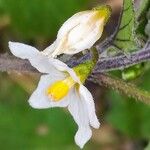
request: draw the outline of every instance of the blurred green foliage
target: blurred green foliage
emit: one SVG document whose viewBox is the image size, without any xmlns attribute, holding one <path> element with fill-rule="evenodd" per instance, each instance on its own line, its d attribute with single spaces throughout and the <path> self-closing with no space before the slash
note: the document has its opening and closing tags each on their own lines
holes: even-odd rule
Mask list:
<svg viewBox="0 0 150 150">
<path fill-rule="evenodd" d="M 56 1 L 50 0 L 44 0 L 44 2 L 40 0 L 0 0 L 0 9 L 4 11 L 8 16 L 10 16 L 12 28 L 24 37 L 29 38 L 39 38 L 37 37 L 44 38 L 51 38 L 56 35 L 56 32 L 64 21 L 69 17 L 75 13 L 83 9 L 84 9 L 87 4 L 88 0 L 54 0 Z"/>
<path fill-rule="evenodd" d="M 135 99 L 129 98 L 124 95 L 121 95 L 111 90 L 109 93 L 108 99 L 112 102 L 112 107 L 108 113 L 107 116 L 107 120 L 116 128 L 121 132 L 133 138 L 146 138 L 150 139 L 150 118 L 149 120 L 150 114 L 150 106 L 144 104 L 136 101 Z M 141 77 L 141 82 L 140 84 L 141 88 L 146 89 L 144 90 L 150 91 L 150 77 L 149 79 L 150 69 L 149 71 L 145 73 L 143 77 Z"/>
</svg>

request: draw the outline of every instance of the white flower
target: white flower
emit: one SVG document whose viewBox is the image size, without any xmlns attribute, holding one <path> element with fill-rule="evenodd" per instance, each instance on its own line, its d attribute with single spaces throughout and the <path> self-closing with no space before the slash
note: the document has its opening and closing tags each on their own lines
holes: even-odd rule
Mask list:
<svg viewBox="0 0 150 150">
<path fill-rule="evenodd" d="M 62 62 L 56 59 L 46 57 L 46 56 L 41 53 L 35 48 L 24 44 L 12 42 L 9 42 L 9 47 L 12 53 L 16 56 L 23 59 L 28 59 L 33 67 L 34 67 L 40 72 L 45 74 L 46 75 L 42 75 L 36 90 L 34 91 L 29 100 L 30 105 L 34 108 L 43 109 L 41 108 L 62 107 L 68 107 L 68 109 L 73 117 L 78 126 L 78 130 L 75 136 L 75 140 L 76 144 L 82 148 L 83 148 L 84 144 L 91 138 L 92 132 L 90 126 L 94 127 L 95 128 L 99 128 L 99 124 L 100 125 L 95 113 L 95 108 L 93 98 L 91 94 L 86 87 L 82 85 L 79 78 L 76 74 L 75 71 Z"/>
<path fill-rule="evenodd" d="M 101 37 L 105 23 L 106 23 L 110 15 L 110 7 L 106 6 L 102 6 L 97 9 L 80 12 L 74 15 L 65 22 L 62 26 L 58 32 L 57 38 L 55 42 L 47 48 L 45 49 L 44 53 L 50 57 L 55 57 L 63 53 L 68 54 L 75 54 L 82 51 L 86 49 L 90 49 L 99 38 Z"/>
</svg>

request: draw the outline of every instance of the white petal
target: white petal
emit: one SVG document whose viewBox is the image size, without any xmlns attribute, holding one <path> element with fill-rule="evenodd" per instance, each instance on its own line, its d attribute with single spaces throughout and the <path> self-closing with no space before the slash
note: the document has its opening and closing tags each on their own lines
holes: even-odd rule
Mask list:
<svg viewBox="0 0 150 150">
<path fill-rule="evenodd" d="M 69 54 L 75 54 L 86 49 L 90 49 L 100 37 L 101 37 L 104 25 L 104 19 L 106 18 L 94 18 L 98 15 L 97 13 L 99 12 L 95 11 L 84 11 L 86 12 L 81 12 L 76 14 L 67 21 L 64 24 L 61 28 L 58 33 L 57 40 L 57 47 L 54 53 L 54 56 L 58 55 L 62 53 Z"/>
<path fill-rule="evenodd" d="M 50 57 L 55 57 L 60 54 L 65 53 L 65 51 L 70 47 L 68 47 L 71 43 L 68 44 L 68 35 L 70 34 L 71 30 L 72 30 L 78 26 L 83 22 L 87 22 L 85 21 L 88 20 L 92 14 L 93 11 L 82 11 L 84 12 L 80 12 L 74 15 L 65 22 L 62 26 L 58 32 L 56 41 L 55 42 L 55 50 L 51 53 L 48 52 Z M 77 38 L 79 36 L 79 34 L 76 38 L 80 40 L 81 39 Z"/>
<path fill-rule="evenodd" d="M 53 73 L 54 75 L 57 74 L 58 71 L 57 70 L 50 62 L 48 57 L 44 55 L 35 48 L 31 46 L 16 42 L 9 42 L 9 47 L 13 55 L 15 55 L 17 57 L 24 59 L 28 59 L 33 67 L 35 67 L 39 72 L 44 73 Z M 51 61 L 52 63 L 52 60 Z"/>
<path fill-rule="evenodd" d="M 82 100 L 80 98 L 76 90 L 74 88 L 74 90 L 71 96 L 73 96 L 70 99 L 70 104 L 69 102 L 68 108 L 70 112 L 78 126 L 79 127 L 77 132 L 75 136 L 75 141 L 77 145 L 78 145 L 82 148 L 86 142 L 90 139 L 92 134 L 91 131 L 89 123 L 89 119 L 87 111 L 88 111 L 86 106 Z"/>
<path fill-rule="evenodd" d="M 85 101 L 85 104 L 88 110 L 88 113 L 90 121 L 90 125 L 95 128 L 99 128 L 100 124 L 98 120 L 96 115 L 94 101 L 92 96 L 88 89 L 84 86 L 82 85 L 80 85 L 79 91 L 82 98 L 82 101 Z"/>
<path fill-rule="evenodd" d="M 65 35 L 68 34 L 68 33 L 71 29 L 75 27 L 80 23 L 85 22 L 87 19 L 88 21 L 88 19 L 92 14 L 91 12 L 93 11 L 88 10 L 90 11 L 85 11 L 77 13 L 68 19 L 61 27 L 58 32 L 57 39 L 61 39 L 65 37 L 63 36 L 67 36 Z"/>
<path fill-rule="evenodd" d="M 80 126 L 75 136 L 75 141 L 77 145 L 81 148 L 85 147 L 83 146 L 88 142 L 86 141 L 90 141 L 88 140 L 90 139 L 92 135 L 92 131 L 91 131 L 90 127 L 85 127 L 87 128 L 81 127 Z"/>
<path fill-rule="evenodd" d="M 53 62 L 53 64 L 59 71 L 68 72 L 75 82 L 79 83 L 80 84 L 81 84 L 80 80 L 73 69 L 69 67 L 64 63 L 61 61 L 57 59 L 53 59 L 51 62 L 52 64 Z"/>
<path fill-rule="evenodd" d="M 31 46 L 16 42 L 9 42 L 9 46 L 10 50 L 14 56 L 15 54 L 15 56 L 20 58 L 23 59 L 27 59 L 34 58 L 37 54 L 38 56 L 39 51 L 35 48 Z"/>
<path fill-rule="evenodd" d="M 104 25 L 104 18 L 98 18 L 97 16 L 99 12 L 91 10 L 92 11 L 88 10 L 90 11 L 86 11 L 80 12 L 74 15 L 65 22 L 62 26 L 58 32 L 57 38 L 55 42 L 43 52 L 51 57 L 55 57 L 63 53 L 68 54 L 75 54 L 86 49 L 88 49 L 92 47 L 97 40 L 101 37 Z"/>
<path fill-rule="evenodd" d="M 75 54 L 86 49 L 90 49 L 100 37 L 101 37 L 104 25 L 104 20 L 103 18 L 99 20 L 98 20 L 96 24 L 96 22 L 92 25 L 86 28 L 86 25 L 84 24 L 82 24 L 74 29 L 74 30 L 71 31 L 68 38 L 68 43 L 70 43 L 71 47 L 70 45 L 69 49 L 65 49 L 67 50 L 63 52 L 66 54 Z"/>
<path fill-rule="evenodd" d="M 66 107 L 68 105 L 69 101 L 68 97 L 71 96 L 69 95 L 62 100 L 58 102 L 55 102 L 50 99 L 46 94 L 46 89 L 54 82 L 58 80 L 63 80 L 63 78 L 58 76 L 46 75 L 42 75 L 37 88 L 33 93 L 30 98 L 29 100 L 29 104 L 34 108 L 40 109 L 44 108 L 55 107 Z"/>
<path fill-rule="evenodd" d="M 46 55 L 50 56 L 56 48 L 56 42 L 55 40 L 52 44 L 43 51 L 42 52 Z"/>
</svg>

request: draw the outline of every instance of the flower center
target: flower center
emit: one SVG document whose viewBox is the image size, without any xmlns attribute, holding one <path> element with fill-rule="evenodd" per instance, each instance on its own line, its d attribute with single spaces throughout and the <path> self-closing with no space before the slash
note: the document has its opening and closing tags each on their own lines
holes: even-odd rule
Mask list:
<svg viewBox="0 0 150 150">
<path fill-rule="evenodd" d="M 59 101 L 67 95 L 70 89 L 75 83 L 75 81 L 70 77 L 66 78 L 66 79 L 54 82 L 52 85 L 50 85 L 46 91 L 46 94 L 51 98 L 52 98 L 53 101 Z"/>
</svg>

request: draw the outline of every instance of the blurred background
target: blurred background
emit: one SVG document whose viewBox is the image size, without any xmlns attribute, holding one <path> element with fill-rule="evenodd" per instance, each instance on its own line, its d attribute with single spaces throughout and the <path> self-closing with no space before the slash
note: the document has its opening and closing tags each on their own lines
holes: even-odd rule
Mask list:
<svg viewBox="0 0 150 150">
<path fill-rule="evenodd" d="M 68 111 L 61 108 L 57 108 L 42 110 L 37 110 L 30 107 L 27 101 L 30 95 L 37 85 L 39 77 L 32 74 L 22 74 L 18 72 L 9 72 L 5 73 L 0 73 L 0 149 L 5 150 L 76 150 L 80 149 L 74 144 L 74 137 L 77 127 Z M 16 41 L 32 45 L 42 50 L 51 44 L 56 37 L 58 29 L 64 21 L 78 11 L 89 9 L 102 3 L 106 3 L 111 5 L 113 9 L 113 15 L 108 24 L 104 33 L 104 36 L 108 36 L 113 32 L 116 25 L 122 0 L 111 0 L 107 1 L 97 0 L 42 0 L 0 0 L 0 53 L 9 52 L 8 45 L 8 41 Z M 88 142 L 84 148 L 84 150 L 144 150 L 150 139 L 150 107 L 118 93 L 112 90 L 101 87 L 93 83 L 87 82 L 86 84 L 88 88 L 94 96 L 96 105 L 97 115 L 101 122 L 101 128 L 98 130 L 93 130 L 93 134 L 92 139 Z M 150 91 L 150 70 L 148 70 L 141 76 L 131 82 L 138 84 L 142 88 Z M 136 1 L 136 5 L 139 6 L 138 1 Z"/>
</svg>

